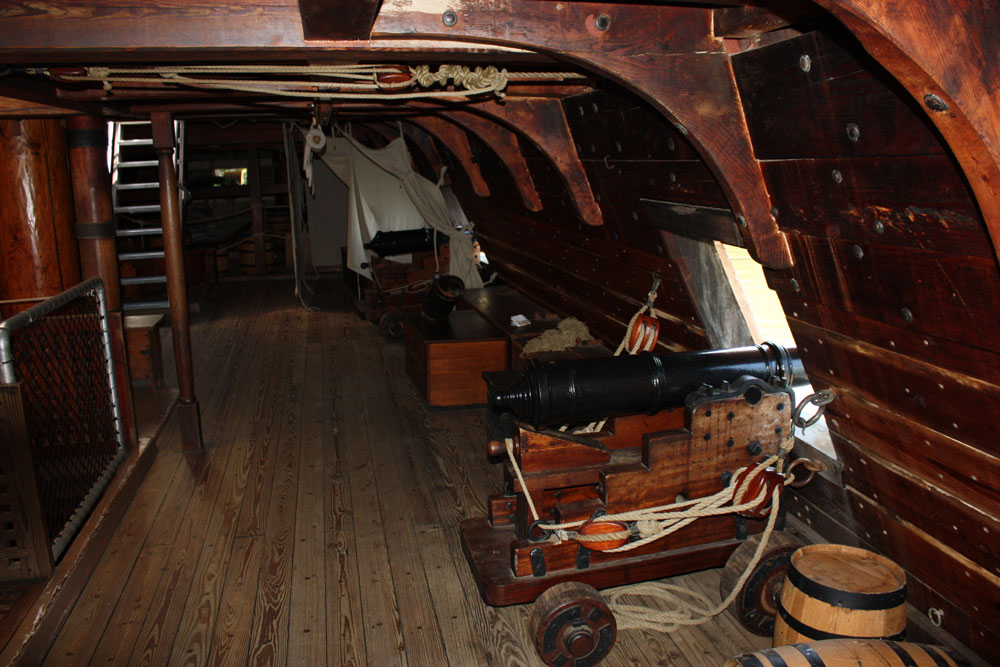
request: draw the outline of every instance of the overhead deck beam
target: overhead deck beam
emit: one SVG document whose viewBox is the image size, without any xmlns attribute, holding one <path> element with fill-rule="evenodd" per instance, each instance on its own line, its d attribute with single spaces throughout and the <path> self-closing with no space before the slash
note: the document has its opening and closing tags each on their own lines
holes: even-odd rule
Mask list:
<svg viewBox="0 0 1000 667">
<path fill-rule="evenodd" d="M 367 39 L 379 8 L 380 0 L 298 0 L 304 39 L 309 40 Z"/>
</svg>

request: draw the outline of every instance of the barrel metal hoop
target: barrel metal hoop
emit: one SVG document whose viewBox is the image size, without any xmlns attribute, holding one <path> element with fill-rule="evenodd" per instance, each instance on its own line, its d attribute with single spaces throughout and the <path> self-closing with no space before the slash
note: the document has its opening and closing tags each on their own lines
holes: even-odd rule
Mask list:
<svg viewBox="0 0 1000 667">
<path fill-rule="evenodd" d="M 814 628 L 804 623 L 790 614 L 779 601 L 777 608 L 778 614 L 793 631 L 814 641 L 830 639 L 834 639 L 855 638 L 844 635 L 828 632 Z M 905 636 L 905 630 L 891 636 L 873 637 L 865 637 L 862 639 L 876 639 L 885 640 L 902 641 Z"/>
<path fill-rule="evenodd" d="M 771 649 L 767 649 L 761 652 L 770 662 L 771 667 L 787 667 L 787 663 L 778 651 Z"/>
<path fill-rule="evenodd" d="M 837 607 L 862 610 L 883 610 L 895 608 L 904 603 L 906 599 L 906 590 L 905 585 L 898 590 L 885 593 L 864 593 L 844 591 L 817 582 L 803 575 L 792 562 L 787 576 L 789 581 L 807 596 Z"/>
<path fill-rule="evenodd" d="M 898 657 L 904 667 L 918 667 L 918 666 L 912 655 L 906 650 L 893 641 L 886 641 L 885 643 Z"/>
<path fill-rule="evenodd" d="M 792 645 L 806 660 L 810 667 L 825 667 L 825 663 L 822 658 L 815 649 L 807 644 L 798 643 Z"/>
<path fill-rule="evenodd" d="M 734 658 L 740 667 L 764 667 L 764 666 L 760 659 L 755 654 L 746 654 Z M 771 664 L 776 665 L 776 662 Z"/>
</svg>

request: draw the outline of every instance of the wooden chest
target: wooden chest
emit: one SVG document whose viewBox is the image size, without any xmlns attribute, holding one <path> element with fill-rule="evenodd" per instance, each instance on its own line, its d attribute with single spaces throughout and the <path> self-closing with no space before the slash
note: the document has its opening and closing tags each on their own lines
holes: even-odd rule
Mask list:
<svg viewBox="0 0 1000 667">
<path fill-rule="evenodd" d="M 505 370 L 507 366 L 507 343 L 505 335 L 473 310 L 453 312 L 446 321 L 430 322 L 416 315 L 406 319 L 406 364 L 408 373 L 430 407 L 448 407 L 482 405 L 486 403 L 486 385 L 482 377 L 482 373 Z"/>
<path fill-rule="evenodd" d="M 124 323 L 130 378 L 134 381 L 146 381 L 154 388 L 160 388 L 163 383 L 163 370 L 161 346 L 159 328 L 164 324 L 164 317 L 161 313 L 150 315 L 129 315 L 124 318 Z"/>
</svg>

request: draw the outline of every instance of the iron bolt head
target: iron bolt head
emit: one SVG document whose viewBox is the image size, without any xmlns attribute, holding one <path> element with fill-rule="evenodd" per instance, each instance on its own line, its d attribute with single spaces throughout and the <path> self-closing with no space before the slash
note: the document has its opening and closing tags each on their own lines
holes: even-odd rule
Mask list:
<svg viewBox="0 0 1000 667">
<path fill-rule="evenodd" d="M 456 25 L 458 21 L 457 13 L 453 10 L 450 9 L 443 12 L 441 19 L 443 24 L 447 27 L 452 27 Z"/>
<path fill-rule="evenodd" d="M 933 94 L 926 94 L 923 99 L 928 109 L 935 112 L 944 112 L 949 109 L 948 105 L 940 96 Z"/>
<path fill-rule="evenodd" d="M 607 31 L 611 24 L 611 18 L 605 14 L 601 14 L 595 18 L 594 24 L 598 31 Z"/>
</svg>

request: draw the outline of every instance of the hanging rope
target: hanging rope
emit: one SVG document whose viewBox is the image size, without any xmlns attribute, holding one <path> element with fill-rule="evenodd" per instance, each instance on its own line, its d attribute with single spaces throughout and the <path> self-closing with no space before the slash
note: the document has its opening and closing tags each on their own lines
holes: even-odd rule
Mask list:
<svg viewBox="0 0 1000 667">
<path fill-rule="evenodd" d="M 269 65 L 213 65 L 209 66 L 162 66 L 139 68 L 107 67 L 86 67 L 83 74 L 70 74 L 46 70 L 47 75 L 64 81 L 101 82 L 106 91 L 111 91 L 115 83 L 142 84 L 174 84 L 188 87 L 314 99 L 335 99 L 352 100 L 463 99 L 492 93 L 501 98 L 505 96 L 504 90 L 510 80 L 531 80 L 542 81 L 586 78 L 581 74 L 570 72 L 512 72 L 492 66 L 471 68 L 458 65 L 443 65 L 433 72 L 428 64 L 409 68 L 407 79 L 393 80 L 407 72 L 399 66 L 353 65 L 317 65 L 295 66 Z M 443 87 L 451 85 L 464 90 L 419 91 L 410 93 L 398 92 L 408 88 L 428 88 L 439 85 Z M 310 79 L 247 78 L 248 74 L 271 76 L 306 76 Z M 241 78 L 219 78 L 221 75 L 233 75 Z"/>
</svg>

